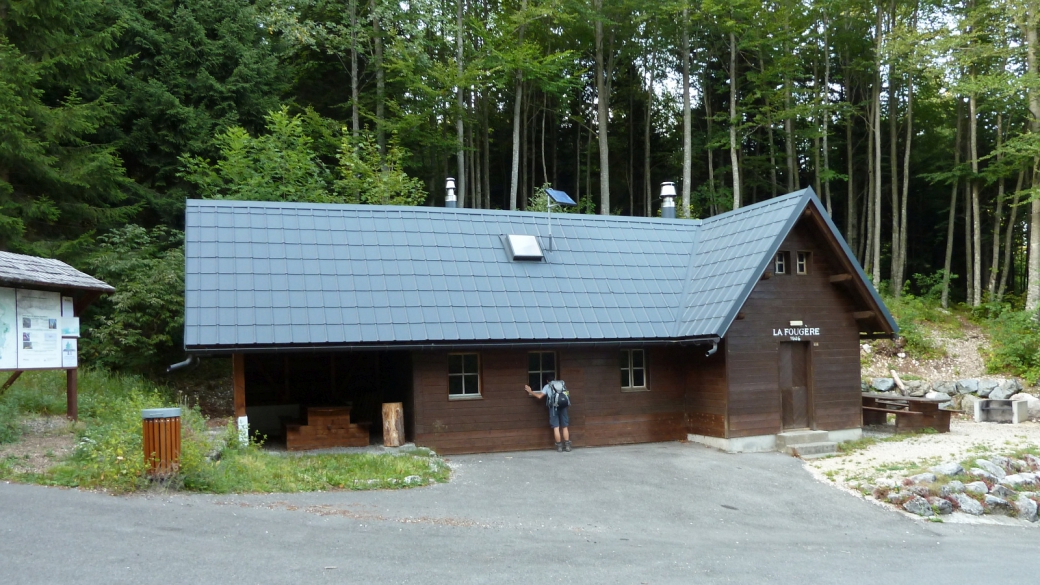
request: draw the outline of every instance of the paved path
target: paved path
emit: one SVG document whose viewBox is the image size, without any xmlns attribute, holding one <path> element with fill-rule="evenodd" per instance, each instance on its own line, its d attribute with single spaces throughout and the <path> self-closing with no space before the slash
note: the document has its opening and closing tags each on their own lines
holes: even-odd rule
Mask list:
<svg viewBox="0 0 1040 585">
<path fill-rule="evenodd" d="M 24 583 L 553 583 L 871 583 L 1034 583 L 1038 532 L 1027 528 L 923 523 L 909 519 L 814 481 L 797 460 L 777 454 L 728 455 L 696 445 L 670 443 L 580 450 L 571 453 L 535 452 L 453 457 L 458 469 L 453 483 L 412 490 L 249 496 L 139 496 L 127 497 L 0 483 L 0 582 L 10 585 Z"/>
</svg>

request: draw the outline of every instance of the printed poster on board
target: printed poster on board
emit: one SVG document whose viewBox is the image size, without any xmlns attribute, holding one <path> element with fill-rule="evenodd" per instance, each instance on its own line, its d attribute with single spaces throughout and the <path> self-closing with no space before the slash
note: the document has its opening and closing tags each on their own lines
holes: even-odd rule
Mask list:
<svg viewBox="0 0 1040 585">
<path fill-rule="evenodd" d="M 60 293 L 17 289 L 16 294 L 17 310 L 16 327 L 17 325 L 18 369 L 61 368 L 62 359 L 61 352 L 61 337 L 59 327 L 61 316 L 61 302 Z"/>
<path fill-rule="evenodd" d="M 74 338 L 62 339 L 62 348 L 61 352 L 62 366 L 64 368 L 74 368 L 78 367 L 78 340 Z"/>
<path fill-rule="evenodd" d="M 0 370 L 12 370 L 18 368 L 17 355 L 16 297 L 15 289 L 9 288 L 0 288 Z"/>
</svg>

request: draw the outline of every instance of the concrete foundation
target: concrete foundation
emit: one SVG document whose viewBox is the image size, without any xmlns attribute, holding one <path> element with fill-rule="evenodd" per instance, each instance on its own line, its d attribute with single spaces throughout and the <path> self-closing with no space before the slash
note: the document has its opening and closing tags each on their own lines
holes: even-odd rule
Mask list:
<svg viewBox="0 0 1040 585">
<path fill-rule="evenodd" d="M 777 451 L 785 445 L 781 445 L 777 435 L 764 435 L 748 437 L 732 438 L 728 439 L 717 437 L 689 434 L 688 440 L 730 453 L 766 452 Z M 826 431 L 826 441 L 837 443 L 859 439 L 863 437 L 862 428 L 856 428 L 831 431 Z"/>
</svg>

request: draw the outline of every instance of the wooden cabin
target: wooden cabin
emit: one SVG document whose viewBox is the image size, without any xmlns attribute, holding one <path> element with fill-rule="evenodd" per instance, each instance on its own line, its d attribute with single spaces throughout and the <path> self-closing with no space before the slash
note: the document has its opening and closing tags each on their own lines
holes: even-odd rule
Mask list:
<svg viewBox="0 0 1040 585">
<path fill-rule="evenodd" d="M 808 189 L 701 220 L 534 213 L 462 209 L 190 200 L 186 212 L 186 351 L 200 356 L 233 356 L 236 417 L 273 440 L 309 427 L 333 428 L 325 422 L 308 423 L 307 413 L 349 412 L 351 441 L 379 440 L 381 404 L 402 402 L 408 439 L 443 453 L 488 452 L 552 447 L 546 406 L 523 391 L 548 376 L 565 380 L 572 396 L 571 434 L 575 447 L 690 439 L 733 451 L 774 450 L 778 433 L 795 430 L 827 431 L 832 442 L 861 436 L 859 343 L 865 339 L 894 336 L 898 328 L 815 194 Z"/>
</svg>

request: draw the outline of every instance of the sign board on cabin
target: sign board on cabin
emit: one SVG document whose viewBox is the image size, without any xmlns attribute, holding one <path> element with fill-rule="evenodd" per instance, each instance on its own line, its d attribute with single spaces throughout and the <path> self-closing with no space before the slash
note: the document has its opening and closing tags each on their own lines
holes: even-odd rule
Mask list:
<svg viewBox="0 0 1040 585">
<path fill-rule="evenodd" d="M 66 367 L 75 367 L 77 343 L 63 343 L 63 333 L 67 330 L 69 337 L 79 337 L 79 321 L 72 314 L 70 298 L 62 299 L 61 293 L 0 287 L 0 370 L 47 369 L 58 369 Z"/>
</svg>

